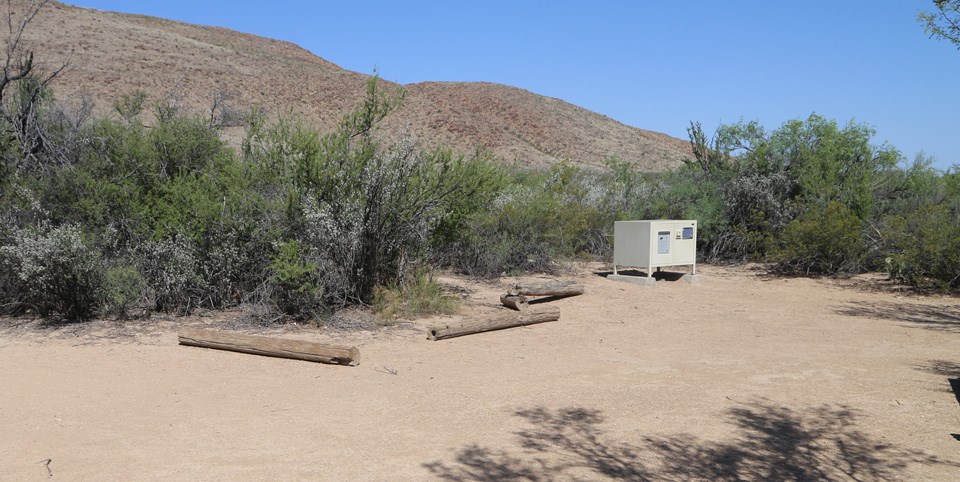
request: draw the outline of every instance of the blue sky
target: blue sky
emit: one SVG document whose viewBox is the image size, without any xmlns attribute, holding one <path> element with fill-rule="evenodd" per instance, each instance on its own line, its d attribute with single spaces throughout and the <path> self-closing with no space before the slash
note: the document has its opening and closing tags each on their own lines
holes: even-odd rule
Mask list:
<svg viewBox="0 0 960 482">
<path fill-rule="evenodd" d="M 876 141 L 894 144 L 910 161 L 920 150 L 937 158 L 936 166 L 944 169 L 960 161 L 960 52 L 948 42 L 929 39 L 915 20 L 918 11 L 932 7 L 930 0 L 684 1 L 402 1 L 328 2 L 292 1 L 72 0 L 74 5 L 151 15 L 207 25 L 215 25 L 293 42 L 347 69 L 371 74 L 376 67 L 383 78 L 402 83 L 426 81 L 487 81 L 503 83 L 571 102 L 633 126 L 664 132 L 685 139 L 689 121 L 699 120 L 711 131 L 719 124 L 756 119 L 769 128 L 815 112 L 844 123 L 851 120 L 866 123 L 877 129 Z"/>
</svg>

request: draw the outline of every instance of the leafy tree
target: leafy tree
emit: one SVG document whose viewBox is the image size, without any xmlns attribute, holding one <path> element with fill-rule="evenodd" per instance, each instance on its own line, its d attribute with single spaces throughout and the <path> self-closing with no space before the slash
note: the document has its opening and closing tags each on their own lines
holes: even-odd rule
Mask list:
<svg viewBox="0 0 960 482">
<path fill-rule="evenodd" d="M 929 12 L 920 12 L 918 15 L 918 21 L 923 25 L 924 29 L 929 36 L 940 40 L 947 40 L 951 42 L 960 50 L 960 0 L 932 0 L 936 10 Z"/>
</svg>

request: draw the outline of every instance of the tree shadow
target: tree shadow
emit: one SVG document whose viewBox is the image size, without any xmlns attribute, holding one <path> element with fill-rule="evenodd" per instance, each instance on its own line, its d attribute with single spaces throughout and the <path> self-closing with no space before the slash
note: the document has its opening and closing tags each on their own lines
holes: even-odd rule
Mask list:
<svg viewBox="0 0 960 482">
<path fill-rule="evenodd" d="M 950 387 L 939 387 L 937 391 L 945 391 L 954 394 L 960 403 L 960 363 L 944 360 L 929 360 L 926 364 L 918 365 L 914 369 L 927 372 L 941 376 L 946 377 Z"/>
<path fill-rule="evenodd" d="M 960 378 L 960 363 L 946 360 L 929 360 L 926 364 L 918 365 L 914 368 L 921 371 L 926 371 L 938 375 L 950 378 Z"/>
<path fill-rule="evenodd" d="M 925 364 L 915 367 L 917 370 L 930 372 L 937 375 L 946 377 L 950 388 L 942 390 L 952 394 L 960 405 L 960 363 L 944 360 L 930 360 Z M 953 438 L 960 441 L 960 434 L 956 433 L 950 433 Z"/>
<path fill-rule="evenodd" d="M 844 306 L 836 309 L 836 313 L 847 316 L 897 321 L 912 326 L 951 333 L 960 333 L 960 305 L 950 306 L 931 304 L 878 302 L 852 302 Z"/>
<path fill-rule="evenodd" d="M 531 427 L 516 433 L 517 443 L 522 453 L 515 456 L 506 451 L 470 445 L 458 451 L 453 465 L 437 461 L 423 465 L 441 479 L 454 481 L 553 480 L 569 471 L 576 469 L 587 469 L 596 474 L 624 480 L 649 480 L 651 475 L 639 458 L 640 450 L 631 444 L 611 442 L 602 438 L 603 432 L 598 428 L 605 420 L 599 411 L 576 407 L 551 411 L 541 407 L 519 410 L 512 414 L 524 419 Z"/>
<path fill-rule="evenodd" d="M 576 407 L 554 410 L 541 407 L 515 411 L 514 415 L 524 420 L 529 427 L 516 433 L 517 448 L 513 451 L 470 445 L 460 448 L 451 462 L 436 461 L 423 464 L 433 475 L 448 481 L 491 481 L 514 480 L 541 481 L 562 479 L 601 478 L 638 481 L 657 480 L 675 481 L 696 480 L 872 480 L 901 479 L 910 464 L 958 464 L 872 439 L 854 426 L 859 414 L 846 406 L 828 406 L 799 410 L 759 402 L 728 410 L 729 422 L 738 430 L 729 441 L 709 441 L 687 434 L 665 437 L 645 437 L 633 442 L 611 440 L 600 427 L 605 420 L 600 411 Z"/>
</svg>

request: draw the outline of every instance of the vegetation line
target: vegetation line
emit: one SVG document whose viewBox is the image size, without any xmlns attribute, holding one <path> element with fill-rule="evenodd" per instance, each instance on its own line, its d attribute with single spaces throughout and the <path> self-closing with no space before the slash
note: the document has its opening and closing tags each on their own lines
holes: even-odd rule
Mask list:
<svg viewBox="0 0 960 482">
<path fill-rule="evenodd" d="M 841 124 L 815 114 L 768 132 L 754 121 L 722 126 L 709 138 L 695 122 L 689 130 L 694 157 L 675 171 L 640 173 L 631 161 L 609 158 L 602 170 L 563 163 L 543 171 L 506 167 L 481 151 L 460 155 L 448 149 L 427 150 L 408 138 L 386 144 L 377 135 L 378 124 L 403 102 L 403 91 L 385 89 L 376 77 L 368 83 L 365 99 L 332 132 L 322 133 L 289 115 L 270 121 L 262 110 L 242 111 L 220 95 L 206 113 L 185 112 L 174 96 L 151 103 L 142 92 L 117 98 L 112 116 L 95 118 L 88 102 L 74 108 L 56 101 L 49 82 L 61 69 L 42 73 L 18 40 L 33 14 L 10 20 L 0 97 L 0 314 L 28 313 L 78 320 L 99 316 L 136 317 L 159 311 L 184 314 L 199 308 L 242 306 L 257 321 L 324 320 L 331 311 L 348 305 L 373 304 L 387 319 L 456 310 L 456 302 L 442 294 L 431 274 L 439 266 L 477 277 L 496 277 L 505 273 L 554 271 L 560 259 L 610 256 L 606 235 L 616 219 L 699 219 L 699 255 L 715 262 L 762 261 L 787 274 L 830 275 L 879 270 L 910 286 L 947 291 L 960 290 L 960 169 L 938 172 L 923 155 L 908 164 L 894 147 L 873 142 L 874 130 L 860 123 Z M 224 126 L 243 126 L 247 130 L 239 149 L 231 149 L 220 137 Z"/>
</svg>

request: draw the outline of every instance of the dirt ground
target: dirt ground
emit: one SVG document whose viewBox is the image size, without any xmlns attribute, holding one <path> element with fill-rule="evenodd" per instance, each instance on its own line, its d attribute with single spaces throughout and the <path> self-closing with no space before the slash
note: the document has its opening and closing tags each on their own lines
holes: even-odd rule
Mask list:
<svg viewBox="0 0 960 482">
<path fill-rule="evenodd" d="M 0 320 L 0 480 L 260 479 L 265 480 L 603 480 L 856 479 L 960 480 L 960 300 L 901 293 L 876 276 L 829 280 L 772 278 L 755 268 L 702 267 L 702 284 L 664 281 L 648 288 L 606 280 L 598 263 L 569 276 L 586 284 L 586 295 L 552 302 L 562 310 L 561 321 L 434 342 L 425 338 L 426 320 L 381 329 L 328 332 L 307 327 L 273 331 L 283 336 L 359 346 L 362 356 L 359 367 L 335 366 L 178 346 L 175 327 L 184 322 L 216 325 L 224 316 L 185 320 L 150 320 L 121 326 L 108 321 L 54 327 L 22 320 Z M 496 286 L 446 278 L 476 304 L 471 310 L 492 310 L 509 279 Z"/>
</svg>

